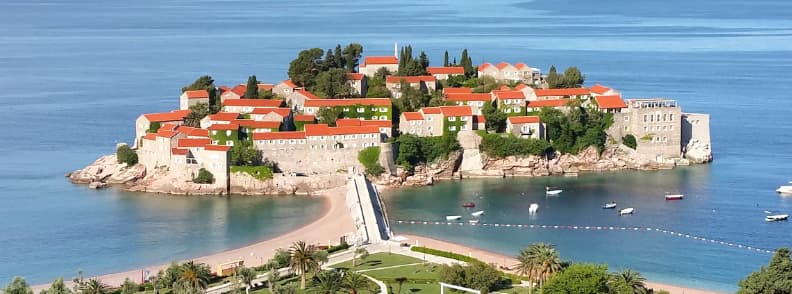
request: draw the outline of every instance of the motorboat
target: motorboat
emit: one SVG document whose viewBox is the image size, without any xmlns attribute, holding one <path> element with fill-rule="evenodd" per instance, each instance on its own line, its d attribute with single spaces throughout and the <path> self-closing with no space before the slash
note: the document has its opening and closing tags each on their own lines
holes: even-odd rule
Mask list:
<svg viewBox="0 0 792 294">
<path fill-rule="evenodd" d="M 605 209 L 613 209 L 617 207 L 617 203 L 612 201 L 610 202 L 605 204 L 602 208 Z"/>
<path fill-rule="evenodd" d="M 556 195 L 560 194 L 563 190 L 549 187 L 546 187 L 546 194 L 549 195 Z"/>
<path fill-rule="evenodd" d="M 482 211 L 478 211 L 471 213 L 472 216 L 477 217 L 478 217 L 484 214 L 484 213 L 483 209 Z"/>
<path fill-rule="evenodd" d="M 788 194 L 792 195 L 792 186 L 781 186 L 775 191 L 781 194 Z"/>
<path fill-rule="evenodd" d="M 620 210 L 619 210 L 618 214 L 620 215 L 633 214 L 634 212 L 634 208 L 625 208 Z"/>
<path fill-rule="evenodd" d="M 684 195 L 682 194 L 666 194 L 665 197 L 666 200 L 682 200 L 684 197 Z"/>
<path fill-rule="evenodd" d="M 457 220 L 461 219 L 461 216 L 457 215 L 452 215 L 454 216 L 446 216 L 446 220 L 450 220 L 449 221 L 453 220 Z"/>
<path fill-rule="evenodd" d="M 471 202 L 465 202 L 462 206 L 466 208 L 472 208 L 476 206 L 475 203 Z"/>
<path fill-rule="evenodd" d="M 537 205 L 539 204 L 533 203 L 529 205 L 529 213 L 531 214 L 535 214 L 538 210 L 539 206 Z"/>
<path fill-rule="evenodd" d="M 479 220 L 475 220 L 475 219 L 473 220 L 469 220 L 469 223 L 474 225 L 479 223 Z"/>
<path fill-rule="evenodd" d="M 779 221 L 783 221 L 787 220 L 789 215 L 787 214 L 781 214 L 777 215 L 770 215 L 766 216 L 766 221 L 770 222 Z"/>
</svg>

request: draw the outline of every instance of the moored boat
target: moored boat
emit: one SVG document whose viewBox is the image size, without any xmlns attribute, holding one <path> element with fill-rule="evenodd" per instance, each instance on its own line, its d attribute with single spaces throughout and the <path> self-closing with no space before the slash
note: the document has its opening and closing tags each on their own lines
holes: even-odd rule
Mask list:
<svg viewBox="0 0 792 294">
<path fill-rule="evenodd" d="M 452 215 L 454 216 L 446 216 L 446 220 L 457 220 L 461 219 L 461 216 L 457 215 Z"/>
<path fill-rule="evenodd" d="M 684 197 L 684 195 L 682 194 L 666 194 L 665 197 L 666 200 L 682 200 Z"/>
<path fill-rule="evenodd" d="M 560 194 L 563 190 L 551 187 L 546 187 L 546 194 L 549 195 L 556 195 Z"/>
<path fill-rule="evenodd" d="M 605 209 L 613 209 L 617 207 L 617 203 L 612 201 L 610 202 L 605 204 L 602 208 Z"/>
<path fill-rule="evenodd" d="M 627 208 L 619 210 L 618 214 L 620 215 L 633 214 L 634 212 L 634 208 Z"/>
<path fill-rule="evenodd" d="M 479 220 L 475 220 L 476 219 L 472 220 L 469 220 L 469 223 L 472 224 L 478 224 L 479 222 Z"/>
<path fill-rule="evenodd" d="M 484 213 L 483 209 L 482 211 L 477 211 L 473 213 L 471 213 L 472 216 L 477 217 L 478 217 L 484 214 Z"/>
<path fill-rule="evenodd" d="M 775 191 L 781 194 L 788 194 L 792 195 L 792 186 L 781 186 Z"/>
<path fill-rule="evenodd" d="M 766 221 L 770 222 L 779 221 L 784 221 L 788 219 L 788 214 L 780 214 L 778 215 L 770 215 L 766 216 Z"/>
<path fill-rule="evenodd" d="M 534 203 L 531 203 L 529 207 L 529 213 L 532 214 L 536 213 L 537 212 L 539 207 L 538 204 Z"/>
<path fill-rule="evenodd" d="M 475 203 L 471 202 L 465 202 L 462 206 L 466 208 L 471 208 L 475 207 Z"/>
</svg>

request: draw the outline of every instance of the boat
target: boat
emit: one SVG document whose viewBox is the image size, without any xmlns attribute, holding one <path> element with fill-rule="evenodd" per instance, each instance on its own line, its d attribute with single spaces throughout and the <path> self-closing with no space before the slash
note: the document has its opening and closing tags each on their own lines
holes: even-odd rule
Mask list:
<svg viewBox="0 0 792 294">
<path fill-rule="evenodd" d="M 469 223 L 472 224 L 478 224 L 479 220 L 475 220 L 475 219 L 473 220 L 469 220 Z"/>
<path fill-rule="evenodd" d="M 682 194 L 666 194 L 665 197 L 666 200 L 682 200 L 684 197 L 684 195 Z"/>
<path fill-rule="evenodd" d="M 781 194 L 792 194 L 792 186 L 781 186 L 775 191 Z"/>
<path fill-rule="evenodd" d="M 473 213 L 471 213 L 472 216 L 477 217 L 478 217 L 484 214 L 484 213 L 483 209 L 482 211 L 477 211 Z"/>
<path fill-rule="evenodd" d="M 612 209 L 616 208 L 617 205 L 616 202 L 611 201 L 611 202 L 605 204 L 602 208 L 605 209 Z"/>
<path fill-rule="evenodd" d="M 457 220 L 461 219 L 461 216 L 457 215 L 453 215 L 455 216 L 446 216 L 446 220 Z"/>
<path fill-rule="evenodd" d="M 529 213 L 531 214 L 535 214 L 538 210 L 539 206 L 537 205 L 539 204 L 533 203 L 529 205 Z"/>
<path fill-rule="evenodd" d="M 774 212 L 766 210 L 765 210 L 764 213 L 766 214 L 770 214 Z"/>
<path fill-rule="evenodd" d="M 619 210 L 618 214 L 620 215 L 633 214 L 634 212 L 634 208 L 627 208 Z"/>
<path fill-rule="evenodd" d="M 766 216 L 766 221 L 770 222 L 779 221 L 783 221 L 787 220 L 789 215 L 787 214 L 781 214 L 777 215 L 770 215 Z"/>
<path fill-rule="evenodd" d="M 563 190 L 559 189 L 551 189 L 551 187 L 546 187 L 546 194 L 549 195 L 556 195 L 560 194 Z"/>
<path fill-rule="evenodd" d="M 462 206 L 466 208 L 471 208 L 475 207 L 475 203 L 471 202 L 467 202 L 462 205 Z"/>
</svg>

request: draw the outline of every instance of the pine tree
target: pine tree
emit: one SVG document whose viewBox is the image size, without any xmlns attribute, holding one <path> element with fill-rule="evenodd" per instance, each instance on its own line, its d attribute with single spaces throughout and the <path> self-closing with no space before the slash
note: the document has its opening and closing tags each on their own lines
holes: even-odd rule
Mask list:
<svg viewBox="0 0 792 294">
<path fill-rule="evenodd" d="M 323 70 L 325 71 L 329 69 L 334 68 L 336 67 L 335 62 L 333 51 L 332 47 L 331 49 L 326 50 L 326 54 L 323 61 Z"/>
<path fill-rule="evenodd" d="M 419 62 L 423 71 L 425 72 L 426 69 L 429 65 L 429 61 L 428 56 L 424 53 L 426 52 L 421 51 L 419 58 Z"/>
<path fill-rule="evenodd" d="M 448 67 L 449 65 L 449 55 L 447 49 L 444 54 L 444 67 Z"/>
<path fill-rule="evenodd" d="M 346 63 L 343 56 L 342 49 L 340 44 L 338 44 L 335 49 L 334 54 L 334 61 L 335 67 L 345 68 L 346 64 Z"/>
<path fill-rule="evenodd" d="M 562 82 L 562 77 L 557 74 L 557 71 L 554 65 L 551 65 L 547 76 L 545 79 L 546 82 L 548 87 L 552 89 L 560 87 Z"/>
<path fill-rule="evenodd" d="M 247 88 L 245 93 L 244 98 L 250 99 L 254 99 L 258 97 L 258 83 L 257 79 L 255 75 L 251 75 L 248 80 L 247 83 Z"/>
</svg>

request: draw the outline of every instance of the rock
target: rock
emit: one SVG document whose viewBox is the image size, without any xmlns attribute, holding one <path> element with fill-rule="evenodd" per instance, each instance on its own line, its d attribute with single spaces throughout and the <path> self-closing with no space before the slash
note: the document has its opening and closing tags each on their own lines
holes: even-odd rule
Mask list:
<svg viewBox="0 0 792 294">
<path fill-rule="evenodd" d="M 684 157 L 693 163 L 707 163 L 713 160 L 712 152 L 710 144 L 694 139 L 689 142 L 685 149 L 686 151 Z"/>
<path fill-rule="evenodd" d="M 94 189 L 101 189 L 106 187 L 107 185 L 107 183 L 97 181 L 95 182 L 91 182 L 88 186 L 89 188 Z"/>
</svg>

